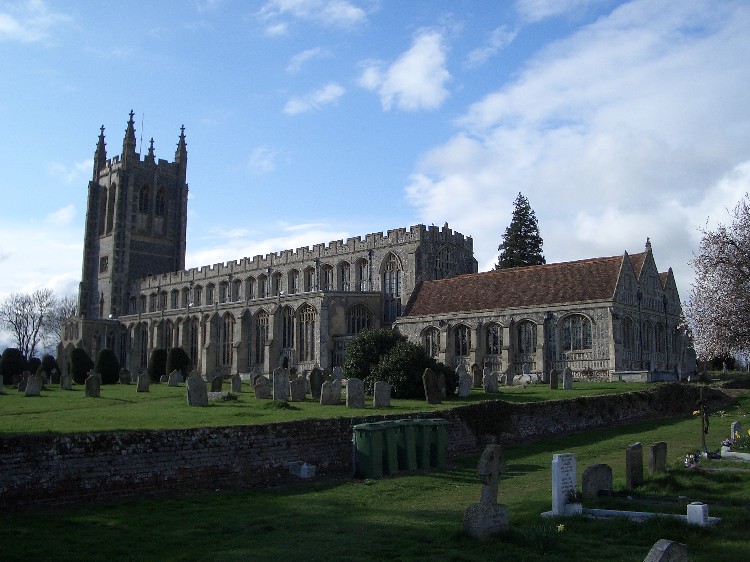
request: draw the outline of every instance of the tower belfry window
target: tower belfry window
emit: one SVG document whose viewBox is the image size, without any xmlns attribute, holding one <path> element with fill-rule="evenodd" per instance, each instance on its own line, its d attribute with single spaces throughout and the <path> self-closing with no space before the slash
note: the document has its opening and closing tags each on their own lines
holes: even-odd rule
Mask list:
<svg viewBox="0 0 750 562">
<path fill-rule="evenodd" d="M 156 217 L 164 217 L 166 213 L 166 197 L 164 189 L 162 189 L 156 194 L 155 212 Z"/>
<path fill-rule="evenodd" d="M 138 208 L 139 212 L 143 214 L 147 214 L 149 210 L 149 188 L 146 184 L 141 189 L 139 193 L 138 204 Z"/>
</svg>

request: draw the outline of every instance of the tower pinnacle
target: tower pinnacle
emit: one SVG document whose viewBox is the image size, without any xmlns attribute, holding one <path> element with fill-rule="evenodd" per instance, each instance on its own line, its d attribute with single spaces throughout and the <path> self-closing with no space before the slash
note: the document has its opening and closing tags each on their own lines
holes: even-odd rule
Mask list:
<svg viewBox="0 0 750 562">
<path fill-rule="evenodd" d="M 93 180 L 96 180 L 99 172 L 106 164 L 107 157 L 106 154 L 106 146 L 104 132 L 105 129 L 103 125 L 100 128 L 100 132 L 94 157 Z"/>
<path fill-rule="evenodd" d="M 133 110 L 131 109 L 123 143 L 122 157 L 123 161 L 127 161 L 129 157 L 134 156 L 136 148 L 136 142 L 134 122 L 133 118 L 134 114 Z"/>
</svg>

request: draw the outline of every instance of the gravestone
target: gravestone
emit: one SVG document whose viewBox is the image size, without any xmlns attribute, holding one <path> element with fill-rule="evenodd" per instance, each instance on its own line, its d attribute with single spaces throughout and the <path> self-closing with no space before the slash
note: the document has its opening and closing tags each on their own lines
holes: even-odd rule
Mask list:
<svg viewBox="0 0 750 562">
<path fill-rule="evenodd" d="M 176 387 L 180 385 L 183 381 L 182 375 L 180 371 L 175 369 L 169 374 L 168 379 L 168 386 L 172 387 Z"/>
<path fill-rule="evenodd" d="M 159 382 L 162 383 L 168 383 L 169 379 L 168 375 L 166 374 L 164 374 L 159 377 Z"/>
<path fill-rule="evenodd" d="M 667 448 L 667 442 L 658 442 L 651 445 L 649 459 L 649 472 L 652 476 L 657 473 L 662 473 L 666 472 Z"/>
<path fill-rule="evenodd" d="M 433 370 L 427 367 L 423 373 L 422 379 L 427 403 L 432 404 L 440 404 L 442 395 L 437 376 Z"/>
<path fill-rule="evenodd" d="M 239 374 L 235 374 L 231 376 L 231 392 L 239 395 L 242 391 L 242 382 L 241 378 Z"/>
<path fill-rule="evenodd" d="M 311 386 L 309 377 L 310 373 L 309 371 L 305 370 L 300 374 L 299 378 L 303 380 L 304 381 L 305 389 L 305 394 L 310 394 L 311 392 Z"/>
<path fill-rule="evenodd" d="M 272 388 L 273 400 L 289 400 L 289 374 L 287 370 L 283 368 L 278 368 L 273 371 Z"/>
<path fill-rule="evenodd" d="M 632 444 L 626 449 L 625 484 L 626 488 L 632 489 L 643 483 L 643 451 L 641 443 Z"/>
<path fill-rule="evenodd" d="M 445 399 L 447 396 L 447 383 L 445 375 L 442 371 L 437 374 L 438 389 L 440 389 L 440 395 L 441 399 Z"/>
<path fill-rule="evenodd" d="M 73 379 L 71 373 L 67 373 L 63 375 L 62 374 L 60 380 L 60 384 L 61 390 L 72 390 L 73 383 Z"/>
<path fill-rule="evenodd" d="M 25 392 L 28 379 L 31 373 L 28 371 L 23 371 L 23 372 L 20 377 L 19 381 L 17 385 L 17 390 L 20 392 Z"/>
<path fill-rule="evenodd" d="M 150 392 L 150 378 L 148 373 L 142 373 L 138 376 L 137 383 L 136 392 Z"/>
<path fill-rule="evenodd" d="M 687 507 L 687 523 L 702 526 L 707 526 L 709 522 L 708 511 L 708 505 L 701 502 L 690 502 Z"/>
<path fill-rule="evenodd" d="M 498 372 L 492 370 L 485 378 L 483 382 L 484 391 L 487 393 L 495 393 L 499 392 Z"/>
<path fill-rule="evenodd" d="M 90 374 L 85 380 L 85 397 L 100 397 L 101 377 L 99 374 Z"/>
<path fill-rule="evenodd" d="M 665 539 L 660 539 L 653 545 L 643 562 L 689 562 L 688 549 L 686 545 Z"/>
<path fill-rule="evenodd" d="M 333 369 L 332 373 L 332 377 L 340 381 L 343 381 L 345 377 L 344 369 L 340 366 L 335 366 Z"/>
<path fill-rule="evenodd" d="M 324 377 L 323 372 L 320 368 L 316 367 L 311 370 L 310 376 L 310 389 L 311 395 L 313 400 L 320 400 L 321 390 L 322 385 L 324 381 Z"/>
<path fill-rule="evenodd" d="M 576 512 L 580 513 L 580 504 L 574 502 L 573 498 L 576 492 L 577 474 L 576 459 L 575 454 L 571 453 L 553 454 L 552 465 L 552 515 L 568 515 Z"/>
<path fill-rule="evenodd" d="M 61 373 L 55 368 L 53 368 L 50 375 L 50 382 L 53 384 L 60 384 L 61 377 Z"/>
<path fill-rule="evenodd" d="M 555 390 L 557 390 L 559 385 L 558 380 L 558 375 L 559 377 L 557 370 L 553 368 L 550 372 L 549 375 L 549 379 L 550 389 Z"/>
<path fill-rule="evenodd" d="M 39 375 L 33 374 L 28 377 L 26 386 L 24 394 L 25 397 L 34 396 L 40 396 L 43 383 L 43 377 Z"/>
<path fill-rule="evenodd" d="M 323 405 L 338 405 L 341 401 L 341 382 L 337 379 L 324 382 L 321 387 L 320 404 Z"/>
<path fill-rule="evenodd" d="M 222 377 L 218 375 L 216 375 L 212 377 L 211 382 L 211 392 L 220 392 L 222 391 L 223 381 Z"/>
<path fill-rule="evenodd" d="M 463 521 L 463 532 L 475 538 L 485 540 L 490 538 L 509 528 L 508 509 L 507 505 L 497 503 L 500 474 L 505 471 L 505 463 L 502 453 L 502 448 L 498 445 L 487 445 L 479 461 L 477 470 L 482 486 L 479 503 L 469 505 L 465 511 Z"/>
<path fill-rule="evenodd" d="M 364 408 L 364 383 L 361 379 L 355 378 L 350 378 L 347 383 L 346 392 L 346 406 L 352 408 Z"/>
<path fill-rule="evenodd" d="M 189 406 L 202 407 L 208 406 L 208 389 L 206 381 L 200 376 L 196 374 L 189 376 L 186 382 L 186 389 L 187 403 Z"/>
<path fill-rule="evenodd" d="M 373 403 L 373 408 L 387 408 L 391 406 L 390 402 L 391 394 L 391 388 L 389 383 L 385 381 L 377 381 L 374 386 Z"/>
<path fill-rule="evenodd" d="M 492 372 L 491 368 L 486 366 L 482 369 L 481 373 L 476 373 L 473 382 L 473 386 L 476 388 L 483 388 L 483 382 L 488 375 Z"/>
<path fill-rule="evenodd" d="M 289 381 L 289 393 L 291 401 L 300 402 L 306 400 L 305 385 L 304 379 L 298 377 L 293 380 Z"/>
<path fill-rule="evenodd" d="M 253 385 L 256 399 L 268 399 L 271 397 L 270 392 L 270 381 L 266 376 L 260 375 L 256 377 Z"/>
<path fill-rule="evenodd" d="M 471 374 L 470 374 L 472 382 L 472 386 L 481 387 L 483 375 L 482 370 L 477 364 L 473 364 L 471 370 Z M 457 371 L 458 377 L 459 381 L 461 373 Z"/>
<path fill-rule="evenodd" d="M 505 375 L 505 385 L 508 386 L 512 386 L 514 381 L 514 375 L 512 367 L 509 366 L 506 370 Z"/>
<path fill-rule="evenodd" d="M 460 398 L 466 398 L 471 396 L 471 390 L 473 383 L 473 378 L 464 371 L 462 375 L 459 376 L 458 383 L 458 393 Z"/>
<path fill-rule="evenodd" d="M 571 390 L 573 385 L 573 375 L 572 370 L 567 366 L 563 372 L 563 390 Z"/>
<path fill-rule="evenodd" d="M 602 491 L 612 492 L 612 470 L 610 466 L 606 464 L 594 464 L 582 472 L 582 495 L 583 499 L 596 499 Z"/>
<path fill-rule="evenodd" d="M 122 368 L 119 373 L 119 384 L 128 385 L 132 383 L 132 376 L 129 370 L 125 368 Z"/>
<path fill-rule="evenodd" d="M 730 440 L 733 441 L 738 438 L 742 437 L 742 427 L 741 422 L 735 421 L 731 424 L 730 431 Z"/>
</svg>

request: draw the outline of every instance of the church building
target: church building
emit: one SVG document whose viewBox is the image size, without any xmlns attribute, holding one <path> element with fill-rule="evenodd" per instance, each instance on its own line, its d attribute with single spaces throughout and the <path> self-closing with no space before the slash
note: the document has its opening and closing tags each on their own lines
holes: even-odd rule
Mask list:
<svg viewBox="0 0 750 562">
<path fill-rule="evenodd" d="M 57 362 L 67 372 L 73 348 L 83 348 L 93 359 L 101 348 L 114 349 L 122 365 L 135 373 L 145 370 L 152 350 L 183 347 L 198 372 L 207 376 L 259 371 L 267 374 L 281 366 L 303 371 L 342 365 L 348 342 L 362 330 L 392 326 L 446 365 L 489 366 L 494 370 L 543 373 L 568 366 L 581 375 L 610 375 L 621 371 L 694 371 L 694 360 L 680 325 L 681 306 L 672 272 L 659 273 L 648 242 L 644 252 L 631 255 L 478 273 L 471 238 L 444 227 L 419 225 L 378 233 L 185 270 L 187 207 L 187 147 L 183 126 L 172 163 L 155 157 L 153 138 L 145 157 L 136 152 L 135 128 L 131 111 L 120 155 L 107 159 L 103 126 L 94 153 L 93 177 L 89 183 L 82 274 L 77 315 L 64 324 Z"/>
</svg>

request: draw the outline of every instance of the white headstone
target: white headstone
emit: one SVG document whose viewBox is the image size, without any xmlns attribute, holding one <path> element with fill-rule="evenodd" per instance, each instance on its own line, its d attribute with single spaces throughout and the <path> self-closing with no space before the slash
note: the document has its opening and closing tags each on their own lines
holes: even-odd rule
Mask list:
<svg viewBox="0 0 750 562">
<path fill-rule="evenodd" d="M 554 454 L 552 461 L 552 511 L 553 515 L 566 515 L 565 507 L 568 502 L 570 497 L 576 493 L 577 476 L 576 459 L 575 454 L 571 453 L 565 453 L 561 454 Z"/>
<path fill-rule="evenodd" d="M 693 502 L 687 505 L 687 523 L 704 526 L 708 525 L 708 505 L 700 502 Z"/>
</svg>

